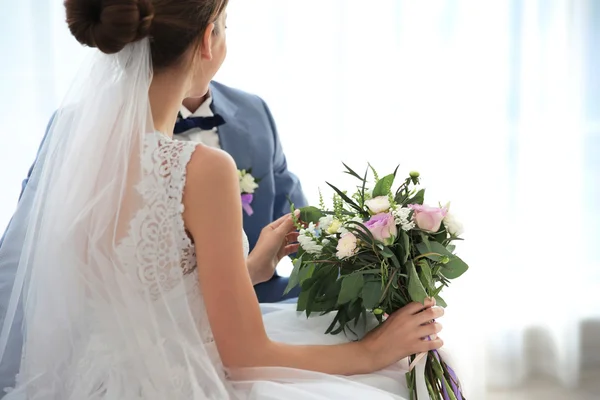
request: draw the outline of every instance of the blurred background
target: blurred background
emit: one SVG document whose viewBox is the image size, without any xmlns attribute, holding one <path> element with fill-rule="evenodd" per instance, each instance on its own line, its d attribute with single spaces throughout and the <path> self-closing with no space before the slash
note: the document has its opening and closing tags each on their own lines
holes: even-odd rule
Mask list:
<svg viewBox="0 0 600 400">
<path fill-rule="evenodd" d="M 600 390 L 600 70 L 600 0 L 381 0 L 369 2 L 362 0 L 231 0 L 228 15 L 228 57 L 216 80 L 259 95 L 268 103 L 277 123 L 290 169 L 300 177 L 310 201 L 316 203 L 319 187 L 325 189 L 325 179 L 347 187 L 351 182 L 341 173 L 343 161 L 359 171 L 370 161 L 383 175 L 399 164 L 401 173 L 420 170 L 429 203 L 452 201 L 452 209 L 466 225 L 465 241 L 458 251 L 472 269 L 444 295 L 449 304 L 443 337 L 457 359 L 471 399 L 593 399 Z M 3 232 L 17 204 L 21 182 L 33 160 L 49 119 L 59 104 L 82 58 L 91 50 L 80 47 L 67 30 L 61 0 L 0 0 L 0 228 Z"/>
</svg>

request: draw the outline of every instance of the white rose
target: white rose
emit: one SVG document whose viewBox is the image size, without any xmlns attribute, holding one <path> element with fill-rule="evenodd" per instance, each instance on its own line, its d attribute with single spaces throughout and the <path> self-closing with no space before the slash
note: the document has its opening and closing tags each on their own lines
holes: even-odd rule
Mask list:
<svg viewBox="0 0 600 400">
<path fill-rule="evenodd" d="M 357 245 L 357 240 L 355 236 L 351 233 L 347 233 L 341 237 L 336 248 L 337 250 L 336 256 L 340 259 L 343 259 L 351 256 L 356 253 Z"/>
<path fill-rule="evenodd" d="M 256 188 L 258 188 L 258 184 L 255 182 L 255 178 L 250 174 L 245 172 L 240 172 L 240 187 L 241 193 L 253 194 Z"/>
<path fill-rule="evenodd" d="M 386 212 L 390 209 L 390 204 L 388 196 L 380 196 L 366 201 L 365 202 L 366 205 L 373 214 L 377 214 L 381 213 Z"/>
<path fill-rule="evenodd" d="M 455 216 L 451 213 L 448 211 L 446 215 L 443 220 L 444 225 L 449 233 L 453 236 L 459 236 L 463 234 L 464 232 L 464 228 L 461 222 L 457 220 Z"/>
</svg>

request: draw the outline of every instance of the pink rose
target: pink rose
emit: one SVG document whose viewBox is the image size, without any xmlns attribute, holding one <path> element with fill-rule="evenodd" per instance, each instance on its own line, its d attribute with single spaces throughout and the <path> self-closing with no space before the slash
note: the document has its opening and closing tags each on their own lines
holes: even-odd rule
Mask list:
<svg viewBox="0 0 600 400">
<path fill-rule="evenodd" d="M 425 231 L 433 232 L 437 232 L 439 229 L 443 220 L 447 213 L 446 208 L 432 207 L 425 205 L 410 205 L 409 207 L 414 210 L 413 218 L 415 222 L 419 228 Z"/>
<path fill-rule="evenodd" d="M 375 239 L 382 242 L 387 245 L 392 245 L 398 232 L 394 217 L 391 213 L 383 213 L 372 216 L 371 219 L 364 224 L 369 230 Z"/>
</svg>

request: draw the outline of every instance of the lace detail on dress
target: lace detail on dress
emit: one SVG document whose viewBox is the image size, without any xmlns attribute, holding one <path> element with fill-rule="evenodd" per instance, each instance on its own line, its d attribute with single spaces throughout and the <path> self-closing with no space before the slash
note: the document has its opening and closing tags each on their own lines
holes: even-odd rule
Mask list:
<svg viewBox="0 0 600 400">
<path fill-rule="evenodd" d="M 143 197 L 145 207 L 132 219 L 127 237 L 121 242 L 119 252 L 125 265 L 133 270 L 137 270 L 140 281 L 149 292 L 152 299 L 157 300 L 161 294 L 169 291 L 182 281 L 181 274 L 189 274 L 196 269 L 195 247 L 186 232 L 182 216 L 184 208 L 182 200 L 186 176 L 186 167 L 197 145 L 189 142 L 174 141 L 160 134 L 148 135 L 145 141 L 142 163 L 143 178 L 136 188 L 138 193 Z M 175 266 L 171 260 L 180 260 Z"/>
</svg>

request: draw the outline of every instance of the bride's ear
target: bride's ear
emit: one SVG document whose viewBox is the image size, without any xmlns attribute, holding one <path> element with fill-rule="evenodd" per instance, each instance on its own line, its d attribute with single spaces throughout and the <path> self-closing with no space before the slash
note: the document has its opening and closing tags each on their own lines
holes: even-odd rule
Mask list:
<svg viewBox="0 0 600 400">
<path fill-rule="evenodd" d="M 215 23 L 210 23 L 207 27 L 202 37 L 201 47 L 200 45 L 201 58 L 207 60 L 211 61 L 213 57 L 212 48 L 213 40 L 215 27 Z"/>
</svg>

